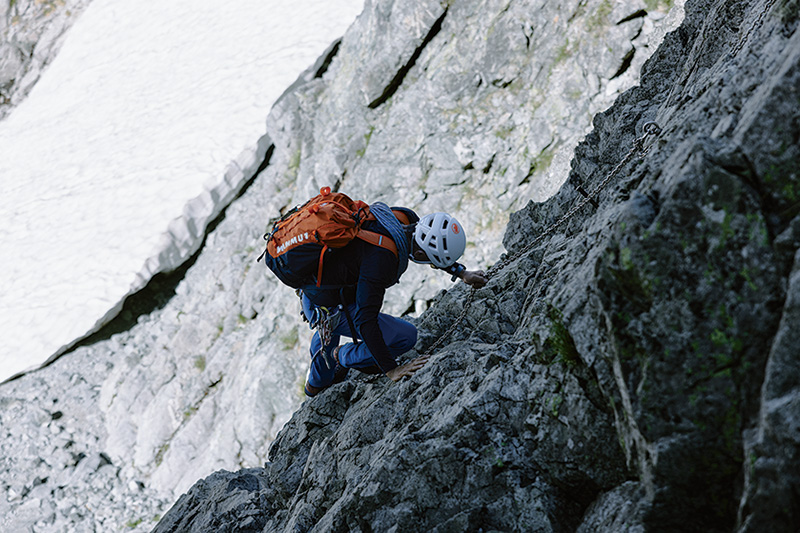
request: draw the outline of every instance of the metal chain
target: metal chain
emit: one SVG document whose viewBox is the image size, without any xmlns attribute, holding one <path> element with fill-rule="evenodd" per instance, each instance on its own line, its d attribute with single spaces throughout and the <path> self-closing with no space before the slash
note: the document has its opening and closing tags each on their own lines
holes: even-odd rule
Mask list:
<svg viewBox="0 0 800 533">
<path fill-rule="evenodd" d="M 761 25 L 765 16 L 771 9 L 776 0 L 767 0 L 767 3 L 765 7 L 761 12 L 756 20 L 750 27 L 748 30 L 737 43 L 733 50 L 731 51 L 731 55 L 734 56 L 738 54 L 750 38 L 750 37 Z"/>
<path fill-rule="evenodd" d="M 455 321 L 437 340 L 433 345 L 429 347 L 425 355 L 428 356 L 432 355 L 435 351 L 443 342 L 461 323 L 464 319 L 473 301 L 477 289 L 472 287 L 466 300 L 462 311 Z"/>
<path fill-rule="evenodd" d="M 317 328 L 323 348 L 327 346 L 331 343 L 332 339 L 332 335 L 333 329 L 330 316 L 327 312 L 322 312 L 319 320 L 317 323 Z"/>
<path fill-rule="evenodd" d="M 317 307 L 312 318 L 309 322 L 311 327 L 317 330 L 321 343 L 319 350 L 315 353 L 313 357 L 322 356 L 326 367 L 331 370 L 335 369 L 336 361 L 328 354 L 327 347 L 332 343 L 333 331 L 337 326 L 341 317 L 339 308 L 330 309 L 325 307 Z"/>
<path fill-rule="evenodd" d="M 656 122 L 649 122 L 644 125 L 644 132 L 642 136 L 636 139 L 630 150 L 611 171 L 593 192 L 588 195 L 565 214 L 547 228 L 535 239 L 524 248 L 502 259 L 487 271 L 485 277 L 489 280 L 507 266 L 530 252 L 559 227 L 571 218 L 588 203 L 607 185 L 639 151 L 644 155 L 649 151 L 649 147 L 644 144 L 650 136 L 658 136 L 662 130 Z M 475 296 L 477 289 L 473 286 L 470 291 L 461 313 L 451 325 L 424 354 L 428 356 L 432 355 L 447 337 L 457 329 L 466 317 Z"/>
</svg>

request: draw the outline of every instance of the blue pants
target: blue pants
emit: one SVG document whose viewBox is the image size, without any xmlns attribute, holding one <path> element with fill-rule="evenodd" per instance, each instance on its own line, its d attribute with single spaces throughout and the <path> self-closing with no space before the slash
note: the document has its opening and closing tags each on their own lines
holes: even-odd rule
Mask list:
<svg viewBox="0 0 800 533">
<path fill-rule="evenodd" d="M 378 317 L 378 324 L 392 357 L 396 357 L 410 350 L 415 345 L 417 338 L 417 330 L 415 326 L 406 321 L 381 312 Z M 321 356 L 313 357 L 320 350 L 322 343 L 319 333 L 315 332 L 312 338 L 310 349 L 312 359 L 307 382 L 312 386 L 321 388 L 329 386 L 333 382 L 334 376 L 334 369 L 329 369 Z M 340 349 L 338 355 L 339 363 L 342 367 L 359 369 L 376 365 L 376 361 L 364 342 L 356 344 L 351 342 L 344 345 Z M 333 332 L 330 345 L 324 348 L 332 361 L 331 351 L 339 344 L 341 336 L 352 338 L 352 334 L 348 321 L 342 311 L 342 316 Z M 311 321 L 315 307 L 304 294 L 302 301 L 303 313 Z M 351 304 L 347 307 L 351 317 L 356 315 L 357 308 L 356 304 Z"/>
</svg>

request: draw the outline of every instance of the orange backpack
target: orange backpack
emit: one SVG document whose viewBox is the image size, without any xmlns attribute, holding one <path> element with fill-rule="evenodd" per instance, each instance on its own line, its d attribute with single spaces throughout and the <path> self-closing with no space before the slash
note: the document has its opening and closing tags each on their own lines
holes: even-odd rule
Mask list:
<svg viewBox="0 0 800 533">
<path fill-rule="evenodd" d="M 267 243 L 266 249 L 258 259 L 265 258 L 266 265 L 286 285 L 297 288 L 313 283 L 316 276 L 316 285 L 320 287 L 325 255 L 350 243 L 355 237 L 398 254 L 396 245 L 389 237 L 373 232 L 361 229 L 363 222 L 376 219 L 370 214 L 368 204 L 362 201 L 354 201 L 342 192 L 331 192 L 330 187 L 323 187 L 318 195 L 307 201 L 304 205 L 292 209 L 275 223 L 270 233 L 263 235 Z M 394 211 L 395 216 L 404 224 L 409 224 L 404 212 Z"/>
</svg>

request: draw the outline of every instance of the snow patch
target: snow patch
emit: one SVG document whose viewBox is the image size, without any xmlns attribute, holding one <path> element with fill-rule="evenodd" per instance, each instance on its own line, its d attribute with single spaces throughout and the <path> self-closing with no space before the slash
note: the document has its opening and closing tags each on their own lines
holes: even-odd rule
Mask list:
<svg viewBox="0 0 800 533">
<path fill-rule="evenodd" d="M 98 329 L 117 312 L 126 296 L 144 286 L 155 273 L 173 270 L 198 249 L 206 227 L 258 168 L 270 143 L 266 135 L 266 116 L 279 95 L 350 25 L 362 8 L 363 0 L 297 0 L 293 2 L 241 0 L 234 5 L 207 0 L 94 0 L 68 33 L 61 50 L 29 95 L 0 125 L 0 213 L 4 221 L 0 235 L 0 276 L 4 282 L 0 304 L 0 380 L 36 367 L 66 345 Z"/>
</svg>

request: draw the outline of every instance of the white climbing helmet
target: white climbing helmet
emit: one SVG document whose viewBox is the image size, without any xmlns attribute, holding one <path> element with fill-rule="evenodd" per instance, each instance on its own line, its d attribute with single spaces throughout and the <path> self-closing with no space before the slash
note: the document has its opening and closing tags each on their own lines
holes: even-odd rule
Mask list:
<svg viewBox="0 0 800 533">
<path fill-rule="evenodd" d="M 423 217 L 416 225 L 414 236 L 415 242 L 426 254 L 430 261 L 413 260 L 418 263 L 434 265 L 441 268 L 447 268 L 456 262 L 464 252 L 466 244 L 466 236 L 463 228 L 457 220 L 447 213 L 437 212 Z"/>
</svg>

